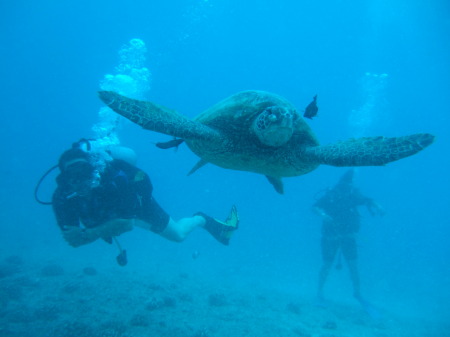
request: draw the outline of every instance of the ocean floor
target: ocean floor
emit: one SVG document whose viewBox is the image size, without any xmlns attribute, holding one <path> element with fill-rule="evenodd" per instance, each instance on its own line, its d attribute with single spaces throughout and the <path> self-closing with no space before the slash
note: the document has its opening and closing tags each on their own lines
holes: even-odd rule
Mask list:
<svg viewBox="0 0 450 337">
<path fill-rule="evenodd" d="M 225 337 L 256 336 L 311 337 L 404 337 L 450 336 L 450 323 L 443 324 L 399 317 L 379 309 L 376 313 L 367 311 L 357 303 L 349 304 L 331 302 L 319 307 L 312 298 L 302 298 L 297 294 L 290 294 L 286 291 L 256 286 L 241 285 L 236 282 L 218 284 L 195 273 L 177 272 L 146 273 L 138 272 L 131 267 L 102 269 L 89 266 L 71 269 L 64 264 L 48 263 L 28 265 L 20 256 L 10 256 L 0 259 L 0 337 L 126 337 L 154 336 L 181 337 Z"/>
</svg>

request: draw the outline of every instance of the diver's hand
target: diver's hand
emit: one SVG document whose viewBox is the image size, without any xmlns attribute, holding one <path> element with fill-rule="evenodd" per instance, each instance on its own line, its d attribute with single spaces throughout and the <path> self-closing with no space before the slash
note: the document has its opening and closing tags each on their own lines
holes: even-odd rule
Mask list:
<svg viewBox="0 0 450 337">
<path fill-rule="evenodd" d="M 74 247 L 78 247 L 89 243 L 94 241 L 99 238 L 99 237 L 94 234 L 90 229 L 83 229 L 79 227 L 75 227 L 71 226 L 72 227 L 67 227 L 62 233 L 64 239 L 70 246 Z"/>
<path fill-rule="evenodd" d="M 326 213 L 327 212 L 323 212 L 319 215 L 321 215 L 323 221 L 325 222 L 329 222 L 333 221 L 333 218 Z"/>
<path fill-rule="evenodd" d="M 327 214 L 323 209 L 318 207 L 314 207 L 313 210 L 315 213 L 321 217 L 323 221 L 328 222 L 333 220 L 332 217 Z"/>
<path fill-rule="evenodd" d="M 384 210 L 379 204 L 374 201 L 371 201 L 367 206 L 367 208 L 369 212 L 372 216 L 376 216 L 376 215 L 380 216 L 384 216 L 385 215 L 385 211 Z"/>
<path fill-rule="evenodd" d="M 83 228 L 71 226 L 66 228 L 62 233 L 64 238 L 66 242 L 73 247 L 78 247 L 83 245 L 88 244 L 100 238 L 110 239 L 111 237 L 118 236 L 133 229 L 133 220 L 129 219 L 118 219 L 107 222 L 100 226 L 92 228 Z"/>
</svg>

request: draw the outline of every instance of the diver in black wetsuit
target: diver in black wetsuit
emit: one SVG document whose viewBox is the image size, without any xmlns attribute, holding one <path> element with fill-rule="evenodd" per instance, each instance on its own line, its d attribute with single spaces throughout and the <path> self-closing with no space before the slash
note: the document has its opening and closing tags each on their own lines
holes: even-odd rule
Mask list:
<svg viewBox="0 0 450 337">
<path fill-rule="evenodd" d="M 228 245 L 231 235 L 237 228 L 239 220 L 234 205 L 228 218 L 225 222 L 219 221 L 200 212 L 191 217 L 174 221 L 158 204 L 152 195 L 152 185 L 148 176 L 145 172 L 124 160 L 111 158 L 105 151 L 101 152 L 90 151 L 89 141 L 83 140 L 73 144 L 72 148 L 61 155 L 58 166 L 61 172 L 57 178 L 57 188 L 54 193 L 52 203 L 57 222 L 62 231 L 63 237 L 71 246 L 76 247 L 87 244 L 101 238 L 110 243 L 114 237 L 131 230 L 135 225 L 152 231 L 172 241 L 183 241 L 191 231 L 198 227 L 203 227 L 224 245 Z"/>
<path fill-rule="evenodd" d="M 351 169 L 344 174 L 336 186 L 325 193 L 313 206 L 313 210 L 323 218 L 321 246 L 323 263 L 319 274 L 318 291 L 318 298 L 319 302 L 324 302 L 323 289 L 334 260 L 338 253 L 343 255 L 347 263 L 351 280 L 353 285 L 354 297 L 360 302 L 364 300 L 361 295 L 359 274 L 357 264 L 357 252 L 356 235 L 359 230 L 360 224 L 360 215 L 358 209 L 359 206 L 366 206 L 371 215 L 383 215 L 383 209 L 372 199 L 362 195 L 352 184 L 354 171 Z"/>
</svg>

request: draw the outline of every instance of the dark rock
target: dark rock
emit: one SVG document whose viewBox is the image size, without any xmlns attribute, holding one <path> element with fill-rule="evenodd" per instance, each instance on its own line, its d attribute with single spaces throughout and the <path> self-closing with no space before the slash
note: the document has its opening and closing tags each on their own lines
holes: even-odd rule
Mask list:
<svg viewBox="0 0 450 337">
<path fill-rule="evenodd" d="M 152 311 L 166 307 L 167 308 L 172 308 L 176 307 L 176 299 L 172 297 L 168 296 L 166 296 L 161 299 L 154 297 L 152 297 L 148 303 L 146 305 L 146 310 Z"/>
<path fill-rule="evenodd" d="M 190 303 L 194 302 L 194 300 L 191 294 L 186 293 L 182 293 L 178 295 L 178 297 L 181 301 L 185 302 L 189 302 Z"/>
<path fill-rule="evenodd" d="M 154 283 L 152 283 L 148 285 L 148 288 L 154 291 L 162 290 L 163 289 L 161 285 Z"/>
<path fill-rule="evenodd" d="M 17 300 L 15 301 L 22 299 L 23 295 L 23 288 L 19 285 L 12 283 L 4 285 L 0 291 L 1 297 L 5 297 L 10 300 Z"/>
<path fill-rule="evenodd" d="M 182 279 L 189 279 L 189 274 L 185 272 L 181 273 L 180 272 L 179 277 Z"/>
<path fill-rule="evenodd" d="M 0 327 L 0 336 L 5 337 L 23 337 L 18 333 L 14 332 L 5 328 Z"/>
<path fill-rule="evenodd" d="M 152 297 L 146 305 L 146 310 L 152 311 L 155 310 L 159 309 L 163 307 L 163 303 L 159 300 L 154 297 Z"/>
<path fill-rule="evenodd" d="M 4 260 L 6 264 L 20 266 L 24 264 L 23 258 L 17 255 L 13 255 L 6 257 L 5 260 Z"/>
<path fill-rule="evenodd" d="M 42 268 L 41 273 L 44 276 L 49 277 L 53 277 L 60 276 L 64 275 L 64 269 L 59 265 L 55 264 L 51 264 Z"/>
<path fill-rule="evenodd" d="M 202 328 L 204 329 L 199 330 L 192 335 L 192 337 L 209 337 L 210 335 L 207 329 L 206 328 Z"/>
<path fill-rule="evenodd" d="M 33 279 L 27 276 L 21 276 L 14 278 L 14 280 L 12 282 L 17 285 L 23 287 L 32 287 L 34 288 L 39 286 L 39 280 L 36 278 Z"/>
<path fill-rule="evenodd" d="M 101 325 L 102 335 L 107 336 L 121 336 L 127 331 L 127 327 L 125 323 L 123 321 L 117 320 L 113 320 L 115 321 L 108 321 L 104 323 Z"/>
<path fill-rule="evenodd" d="M 150 319 L 146 316 L 139 314 L 137 314 L 133 316 L 130 321 L 130 325 L 135 326 L 142 327 L 146 327 L 150 325 Z"/>
<path fill-rule="evenodd" d="M 304 328 L 297 327 L 292 330 L 297 336 L 302 337 L 311 337 L 312 335 L 306 331 L 305 330 Z"/>
<path fill-rule="evenodd" d="M 80 284 L 75 282 L 69 282 L 62 287 L 62 291 L 68 294 L 72 294 L 78 292 L 81 288 Z"/>
<path fill-rule="evenodd" d="M 163 304 L 165 307 L 169 307 L 171 308 L 176 307 L 176 302 L 175 298 L 167 296 L 166 295 L 163 299 Z"/>
<path fill-rule="evenodd" d="M 34 315 L 35 318 L 39 320 L 49 321 L 53 321 L 59 317 L 60 310 L 58 307 L 51 305 L 47 305 L 49 306 L 44 306 L 39 308 L 35 310 Z"/>
<path fill-rule="evenodd" d="M 83 270 L 83 272 L 84 274 L 89 276 L 93 276 L 97 275 L 97 270 L 95 268 L 91 267 L 85 267 Z"/>
<path fill-rule="evenodd" d="M 3 278 L 5 278 L 13 275 L 19 272 L 20 270 L 20 266 L 12 264 L 11 264 L 4 263 L 0 264 L 0 279 Z"/>
<path fill-rule="evenodd" d="M 336 322 L 332 321 L 328 321 L 324 323 L 323 328 L 326 329 L 331 330 L 335 330 L 337 329 L 337 325 Z"/>
<path fill-rule="evenodd" d="M 12 310 L 9 310 L 6 317 L 9 322 L 22 324 L 26 324 L 31 322 L 35 320 L 35 318 L 33 314 L 29 308 L 25 306 L 21 306 Z"/>
<path fill-rule="evenodd" d="M 228 301 L 225 295 L 220 293 L 213 293 L 215 294 L 210 294 L 208 298 L 208 304 L 215 307 L 224 306 L 228 305 Z"/>
<path fill-rule="evenodd" d="M 100 334 L 98 332 L 94 327 L 87 324 L 75 321 L 71 321 L 63 324 L 54 329 L 52 336 L 57 337 L 99 337 Z"/>
<path fill-rule="evenodd" d="M 301 314 L 301 310 L 299 305 L 291 302 L 287 304 L 286 309 L 290 312 L 294 314 L 299 315 Z"/>
</svg>

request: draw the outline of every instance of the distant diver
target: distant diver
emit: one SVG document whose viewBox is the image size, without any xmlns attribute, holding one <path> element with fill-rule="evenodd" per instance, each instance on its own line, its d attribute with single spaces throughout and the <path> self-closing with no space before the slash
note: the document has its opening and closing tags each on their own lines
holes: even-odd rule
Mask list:
<svg viewBox="0 0 450 337">
<path fill-rule="evenodd" d="M 316 116 L 318 112 L 317 100 L 317 96 L 316 94 L 313 98 L 313 100 L 306 108 L 303 117 L 313 120 L 311 119 Z"/>
</svg>

